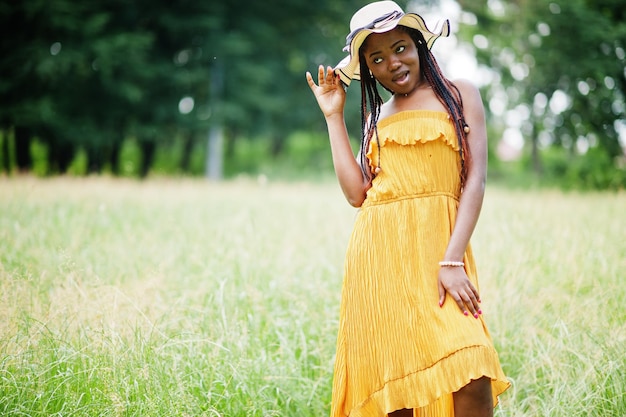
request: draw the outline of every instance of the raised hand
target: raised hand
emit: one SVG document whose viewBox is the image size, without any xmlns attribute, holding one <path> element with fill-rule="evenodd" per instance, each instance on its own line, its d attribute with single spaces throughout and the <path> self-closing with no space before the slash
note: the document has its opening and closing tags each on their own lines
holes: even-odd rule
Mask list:
<svg viewBox="0 0 626 417">
<path fill-rule="evenodd" d="M 319 106 L 322 112 L 326 118 L 336 115 L 343 115 L 344 105 L 345 105 L 346 93 L 340 80 L 335 74 L 333 70 L 330 66 L 324 72 L 324 68 L 321 64 L 318 69 L 318 84 L 316 85 L 310 72 L 306 72 L 306 78 L 310 88 L 315 96 Z"/>
</svg>

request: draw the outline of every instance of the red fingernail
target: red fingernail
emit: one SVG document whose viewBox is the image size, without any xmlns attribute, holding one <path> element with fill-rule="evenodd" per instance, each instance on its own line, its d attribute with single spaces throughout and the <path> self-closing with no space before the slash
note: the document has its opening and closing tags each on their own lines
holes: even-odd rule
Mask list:
<svg viewBox="0 0 626 417">
<path fill-rule="evenodd" d="M 478 313 L 475 313 L 474 316 L 476 319 L 479 317 Z"/>
<path fill-rule="evenodd" d="M 479 309 L 478 312 L 478 314 L 482 314 L 482 310 Z"/>
<path fill-rule="evenodd" d="M 462 313 L 466 316 L 468 316 L 468 312 L 466 311 L 465 311 Z"/>
</svg>

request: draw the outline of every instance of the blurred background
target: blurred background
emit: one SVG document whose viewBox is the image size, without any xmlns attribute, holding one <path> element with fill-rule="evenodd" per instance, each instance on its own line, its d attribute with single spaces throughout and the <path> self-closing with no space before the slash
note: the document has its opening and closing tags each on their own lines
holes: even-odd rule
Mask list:
<svg viewBox="0 0 626 417">
<path fill-rule="evenodd" d="M 1 0 L 0 5 L 0 175 L 105 175 L 143 178 L 153 176 L 196 176 L 219 180 L 242 176 L 274 180 L 315 180 L 333 175 L 324 120 L 306 83 L 305 71 L 315 72 L 319 64 L 334 66 L 342 57 L 350 16 L 369 1 L 303 0 L 228 1 L 154 0 Z M 442 19 L 449 18 L 454 36 L 437 40 L 433 50 L 449 78 L 469 78 L 481 88 L 488 118 L 490 179 L 514 186 L 542 185 L 582 189 L 624 189 L 626 185 L 626 3 L 622 0 L 425 0 L 397 1 L 407 11 L 422 13 L 432 30 Z M 349 89 L 346 119 L 356 149 L 360 132 L 359 88 Z"/>
</svg>

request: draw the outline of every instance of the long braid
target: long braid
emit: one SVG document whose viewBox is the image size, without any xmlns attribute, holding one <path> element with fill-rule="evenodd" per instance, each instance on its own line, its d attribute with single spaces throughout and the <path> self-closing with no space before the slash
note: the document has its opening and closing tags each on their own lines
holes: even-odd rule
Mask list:
<svg viewBox="0 0 626 417">
<path fill-rule="evenodd" d="M 373 175 L 367 168 L 368 163 L 366 155 L 373 136 L 377 131 L 377 124 L 383 100 L 378 91 L 376 80 L 370 72 L 361 51 L 360 52 L 361 96 L 361 121 L 362 129 L 360 158 L 361 156 L 361 168 L 365 178 L 369 181 L 373 180 Z M 380 143 L 377 141 L 379 160 L 378 164 L 380 165 Z M 368 119 L 368 107 L 370 112 Z"/>
<path fill-rule="evenodd" d="M 416 44 L 420 60 L 420 69 L 427 82 L 431 85 L 437 97 L 447 110 L 453 122 L 458 142 L 461 166 L 460 170 L 461 186 L 464 186 L 471 157 L 467 140 L 467 136 L 466 129 L 468 126 L 465 121 L 461 94 L 456 86 L 448 79 L 443 74 L 438 64 L 431 51 L 427 46 L 422 33 L 418 30 L 406 27 L 401 27 L 409 34 Z"/>
</svg>

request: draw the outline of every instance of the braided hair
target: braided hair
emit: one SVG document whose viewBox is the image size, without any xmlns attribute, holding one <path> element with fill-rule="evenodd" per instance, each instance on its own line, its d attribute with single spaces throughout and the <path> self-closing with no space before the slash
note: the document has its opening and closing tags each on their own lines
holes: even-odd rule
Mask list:
<svg viewBox="0 0 626 417">
<path fill-rule="evenodd" d="M 436 96 L 446 109 L 454 125 L 459 147 L 459 151 L 461 164 L 460 171 L 461 186 L 463 186 L 467 177 L 468 163 L 470 159 L 469 147 L 467 141 L 467 134 L 469 130 L 464 118 L 462 98 L 459 90 L 451 81 L 444 76 L 432 53 L 428 47 L 422 33 L 418 30 L 403 26 L 397 26 L 409 35 L 416 45 L 420 62 L 420 70 L 422 75 L 431 86 Z M 374 176 L 366 169 L 367 163 L 366 154 L 373 135 L 377 132 L 377 125 L 383 100 L 377 88 L 378 83 L 368 68 L 364 55 L 364 46 L 360 46 L 359 55 L 361 82 L 361 124 L 362 128 L 361 153 L 361 166 L 364 176 L 371 181 Z M 378 144 L 380 159 L 380 144 Z"/>
</svg>

